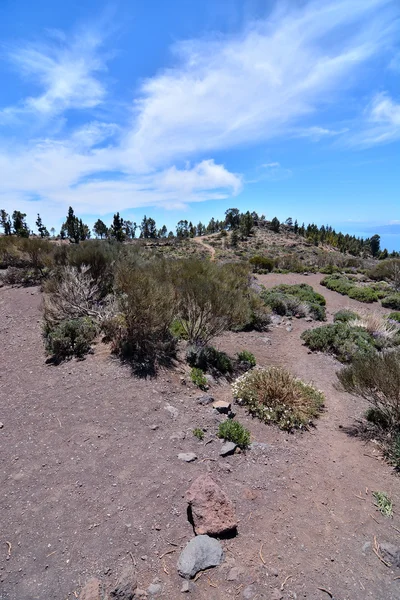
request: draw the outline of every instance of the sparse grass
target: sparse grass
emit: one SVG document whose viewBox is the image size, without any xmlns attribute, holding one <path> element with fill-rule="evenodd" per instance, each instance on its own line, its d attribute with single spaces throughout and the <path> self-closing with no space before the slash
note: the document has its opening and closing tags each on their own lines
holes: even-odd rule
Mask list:
<svg viewBox="0 0 400 600">
<path fill-rule="evenodd" d="M 199 368 L 193 367 L 191 370 L 190 374 L 191 380 L 194 384 L 202 390 L 204 391 L 208 389 L 207 380 L 205 376 L 203 371 Z"/>
<path fill-rule="evenodd" d="M 204 438 L 204 431 L 200 428 L 196 428 L 193 430 L 193 434 L 198 440 L 202 441 Z"/>
<path fill-rule="evenodd" d="M 366 330 L 369 333 L 375 338 L 393 339 L 397 333 L 398 335 L 399 327 L 383 316 L 378 313 L 374 313 L 365 311 L 360 311 L 358 315 L 352 320 L 348 320 L 348 327 L 359 327 Z"/>
<path fill-rule="evenodd" d="M 249 446 L 250 442 L 250 432 L 242 425 L 237 421 L 232 420 L 228 419 L 219 425 L 218 433 L 218 437 L 223 439 L 234 443 L 242 449 L 244 449 Z"/>
<path fill-rule="evenodd" d="M 241 403 L 247 406 L 250 413 L 267 423 L 277 423 L 281 429 L 290 430 L 297 427 L 307 427 L 312 419 L 317 417 L 324 402 L 324 394 L 313 386 L 293 377 L 286 369 L 274 367 L 255 368 L 241 376 L 234 382 L 232 387 L 234 397 Z"/>
<path fill-rule="evenodd" d="M 393 505 L 391 500 L 386 492 L 374 491 L 373 496 L 376 502 L 376 506 L 384 517 L 393 517 Z"/>
<path fill-rule="evenodd" d="M 243 362 L 248 363 L 253 368 L 256 364 L 256 359 L 254 355 L 250 352 L 246 350 L 243 350 L 237 354 L 237 359 L 238 357 L 239 362 Z"/>
</svg>

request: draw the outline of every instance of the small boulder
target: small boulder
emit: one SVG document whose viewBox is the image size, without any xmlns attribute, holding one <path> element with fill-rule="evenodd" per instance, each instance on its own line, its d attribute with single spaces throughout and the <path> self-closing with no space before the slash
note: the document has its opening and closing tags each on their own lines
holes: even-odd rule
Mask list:
<svg viewBox="0 0 400 600">
<path fill-rule="evenodd" d="M 229 402 L 221 401 L 217 401 L 213 403 L 213 408 L 217 411 L 222 414 L 227 414 L 229 413 L 231 408 L 231 404 Z"/>
<path fill-rule="evenodd" d="M 135 571 L 133 565 L 128 565 L 123 569 L 115 587 L 111 590 L 110 595 L 110 599 L 123 600 L 132 600 L 136 597 L 135 593 L 137 589 L 137 580 Z"/>
<path fill-rule="evenodd" d="M 178 417 L 179 413 L 178 409 L 173 406 L 169 404 L 168 404 L 163 408 L 170 414 L 173 419 L 175 419 Z"/>
<path fill-rule="evenodd" d="M 162 585 L 158 583 L 154 583 L 150 584 L 147 590 L 148 594 L 152 596 L 155 596 L 160 594 L 162 590 Z"/>
<path fill-rule="evenodd" d="M 178 454 L 178 459 L 183 461 L 186 462 L 192 462 L 196 460 L 197 459 L 197 455 L 196 454 L 192 452 L 187 452 L 189 453 L 182 453 Z"/>
<path fill-rule="evenodd" d="M 193 578 L 198 572 L 221 564 L 224 557 L 223 550 L 220 543 L 216 540 L 206 535 L 199 535 L 188 542 L 180 555 L 177 566 L 179 575 L 187 579 Z"/>
<path fill-rule="evenodd" d="M 394 545 L 390 543 L 382 542 L 384 543 L 379 544 L 379 549 L 381 554 L 385 561 L 389 563 L 393 566 L 400 567 L 400 547 Z"/>
<path fill-rule="evenodd" d="M 204 395 L 197 397 L 197 403 L 201 405 L 208 405 L 214 402 L 214 398 L 210 395 Z"/>
<path fill-rule="evenodd" d="M 103 600 L 104 596 L 104 592 L 102 584 L 100 580 L 96 578 L 92 578 L 87 581 L 79 596 L 79 600 Z"/>
<path fill-rule="evenodd" d="M 234 442 L 225 442 L 221 448 L 219 454 L 224 457 L 230 455 L 234 453 L 237 446 Z"/>
<path fill-rule="evenodd" d="M 186 498 L 189 504 L 193 521 L 194 529 L 197 535 L 205 534 L 214 535 L 220 535 L 237 529 L 237 519 L 234 506 L 232 502 L 225 493 L 213 480 L 209 475 L 200 475 L 193 483 L 186 493 Z"/>
</svg>

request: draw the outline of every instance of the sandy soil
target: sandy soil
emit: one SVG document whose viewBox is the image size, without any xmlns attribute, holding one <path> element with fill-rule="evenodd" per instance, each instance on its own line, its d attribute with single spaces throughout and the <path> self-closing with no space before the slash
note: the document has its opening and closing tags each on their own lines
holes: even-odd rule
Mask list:
<svg viewBox="0 0 400 600">
<path fill-rule="evenodd" d="M 272 598 L 322 600 L 330 597 L 318 587 L 330 591 L 336 600 L 394 600 L 400 598 L 400 570 L 386 567 L 372 552 L 373 541 L 399 543 L 400 507 L 399 481 L 371 443 L 367 446 L 343 432 L 365 408 L 363 402 L 334 390 L 335 373 L 340 366 L 332 357 L 308 353 L 299 336 L 311 324 L 295 319 L 291 333 L 279 326 L 266 333 L 225 334 L 218 342 L 219 347 L 233 353 L 245 348 L 254 352 L 260 365 L 284 365 L 306 380 L 311 380 L 326 393 L 326 410 L 311 431 L 290 435 L 252 419 L 238 406 L 237 418 L 251 430 L 253 440 L 269 444 L 266 448 L 220 459 L 220 441 L 215 438 L 218 423 L 210 408 L 196 404 L 197 391 L 190 384 L 182 385 L 180 370 L 161 373 L 155 380 L 136 380 L 100 343 L 86 361 L 71 361 L 56 367 L 46 365 L 41 339 L 39 290 L 1 289 L 0 294 L 0 420 L 5 425 L 0 431 L 1 462 L 0 473 L 0 600 L 63 600 L 75 598 L 88 575 L 97 575 L 112 583 L 131 556 L 136 561 L 140 587 L 145 589 L 156 577 L 163 583 L 162 599 L 179 599 L 182 581 L 175 571 L 179 550 L 194 534 L 187 519 L 184 492 L 197 475 L 209 471 L 234 501 L 240 521 L 237 538 L 222 541 L 227 556 L 224 564 L 198 578 L 189 596 L 195 600 L 244 598 L 267 599 Z M 305 281 L 326 296 L 329 314 L 345 306 L 357 307 L 361 304 L 319 287 L 320 276 L 270 275 L 259 277 L 264 285 Z M 371 490 L 385 490 L 394 501 L 394 519 L 385 519 L 374 506 Z M 216 399 L 232 399 L 229 384 L 214 385 L 210 391 Z M 178 452 L 195 451 L 199 460 L 189 465 L 178 460 Z M 237 581 L 227 581 L 227 573 L 234 564 L 244 569 Z M 206 439 L 201 443 L 191 434 L 194 427 L 207 427 Z"/>
</svg>

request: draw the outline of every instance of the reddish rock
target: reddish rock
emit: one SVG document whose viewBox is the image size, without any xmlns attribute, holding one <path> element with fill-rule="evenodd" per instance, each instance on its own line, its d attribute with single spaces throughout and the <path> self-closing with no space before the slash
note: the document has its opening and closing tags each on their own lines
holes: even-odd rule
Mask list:
<svg viewBox="0 0 400 600">
<path fill-rule="evenodd" d="M 104 592 L 102 584 L 100 580 L 96 578 L 90 578 L 82 590 L 79 596 L 79 600 L 103 600 L 104 596 Z"/>
<path fill-rule="evenodd" d="M 237 525 L 237 520 L 234 506 L 232 502 L 225 493 L 213 480 L 209 475 L 202 475 L 195 480 L 190 488 L 186 493 L 186 498 L 189 504 L 191 510 L 195 532 L 198 535 L 208 534 L 209 535 L 220 535 L 236 529 Z"/>
</svg>

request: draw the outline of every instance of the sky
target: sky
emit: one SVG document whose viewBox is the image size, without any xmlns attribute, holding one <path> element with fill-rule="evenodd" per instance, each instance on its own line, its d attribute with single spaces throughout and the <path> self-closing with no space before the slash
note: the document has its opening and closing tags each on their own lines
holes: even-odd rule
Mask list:
<svg viewBox="0 0 400 600">
<path fill-rule="evenodd" d="M 46 226 L 59 229 L 70 205 L 90 225 L 99 217 L 108 224 L 117 210 L 126 218 L 140 223 L 144 213 L 172 230 L 179 219 L 208 222 L 211 217 L 221 218 L 229 207 L 255 211 L 266 216 L 332 225 L 339 230 L 366 236 L 379 232 L 383 245 L 400 251 L 400 4 L 398 0 L 89 0 L 70 0 L 66 3 L 43 0 L 0 0 L 0 208 L 25 212 L 31 229 L 39 212 Z"/>
</svg>

